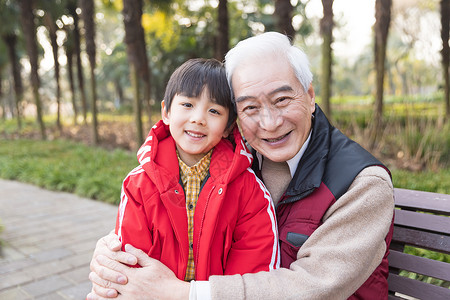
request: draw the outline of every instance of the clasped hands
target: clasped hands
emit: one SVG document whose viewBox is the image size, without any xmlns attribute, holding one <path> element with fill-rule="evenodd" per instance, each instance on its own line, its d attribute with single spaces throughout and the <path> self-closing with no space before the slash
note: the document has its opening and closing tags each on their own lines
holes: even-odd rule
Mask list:
<svg viewBox="0 0 450 300">
<path fill-rule="evenodd" d="M 112 231 L 110 234 L 100 239 L 97 243 L 90 266 L 91 271 L 89 278 L 93 285 L 91 292 L 87 296 L 87 300 L 95 300 L 116 298 L 117 299 L 186 299 L 189 297 L 189 283 L 179 280 L 172 271 L 159 261 L 151 258 L 142 251 L 128 244 L 125 247 L 125 251 L 121 251 L 121 244 L 117 236 Z M 128 265 L 140 264 L 141 268 L 133 268 Z"/>
</svg>

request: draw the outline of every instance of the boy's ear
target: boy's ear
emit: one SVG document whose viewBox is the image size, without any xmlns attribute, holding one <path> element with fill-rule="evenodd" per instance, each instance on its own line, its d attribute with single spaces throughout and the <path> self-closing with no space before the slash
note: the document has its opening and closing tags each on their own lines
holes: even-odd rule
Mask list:
<svg viewBox="0 0 450 300">
<path fill-rule="evenodd" d="M 169 125 L 169 117 L 167 112 L 165 108 L 165 104 L 164 99 L 161 103 L 161 113 L 162 119 L 164 123 L 164 124 Z"/>
</svg>

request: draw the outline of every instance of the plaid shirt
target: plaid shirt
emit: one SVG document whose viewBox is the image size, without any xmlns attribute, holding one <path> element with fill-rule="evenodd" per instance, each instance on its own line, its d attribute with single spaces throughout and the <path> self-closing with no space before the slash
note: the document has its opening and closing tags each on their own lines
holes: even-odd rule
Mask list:
<svg viewBox="0 0 450 300">
<path fill-rule="evenodd" d="M 187 166 L 180 158 L 177 151 L 178 163 L 179 161 L 181 179 L 184 187 L 186 198 L 186 206 L 188 221 L 189 249 L 189 255 L 185 278 L 185 281 L 195 280 L 195 268 L 193 254 L 193 221 L 194 213 L 200 190 L 201 184 L 208 174 L 212 150 L 211 150 L 196 164 L 191 167 Z"/>
</svg>

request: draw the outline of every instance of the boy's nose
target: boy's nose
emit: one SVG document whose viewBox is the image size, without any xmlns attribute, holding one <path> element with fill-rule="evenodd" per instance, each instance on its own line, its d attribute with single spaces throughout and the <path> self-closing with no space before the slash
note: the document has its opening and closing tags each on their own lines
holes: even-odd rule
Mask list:
<svg viewBox="0 0 450 300">
<path fill-rule="evenodd" d="M 206 121 L 205 120 L 205 116 L 203 112 L 199 110 L 195 110 L 194 112 L 193 110 L 190 120 L 193 124 L 194 123 L 202 125 L 204 125 Z"/>
</svg>

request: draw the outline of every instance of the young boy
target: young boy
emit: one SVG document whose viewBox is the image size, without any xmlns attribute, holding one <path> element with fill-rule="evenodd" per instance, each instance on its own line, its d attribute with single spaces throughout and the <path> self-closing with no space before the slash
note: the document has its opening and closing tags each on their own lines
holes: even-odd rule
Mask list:
<svg viewBox="0 0 450 300">
<path fill-rule="evenodd" d="M 207 280 L 210 275 L 239 274 L 271 270 L 279 267 L 279 247 L 275 213 L 271 198 L 263 184 L 250 169 L 252 157 L 245 146 L 235 123 L 236 117 L 223 65 L 214 59 L 193 59 L 186 62 L 173 73 L 168 83 L 162 105 L 162 119 L 151 130 L 149 135 L 137 154 L 140 165 L 129 173 L 123 183 L 120 206 L 116 226 L 116 232 L 124 245 L 128 243 L 138 248 L 167 265 L 181 280 Z M 231 133 L 233 144 L 226 138 Z"/>
</svg>

